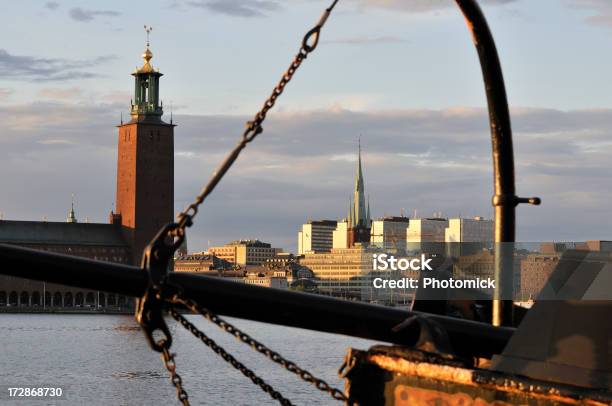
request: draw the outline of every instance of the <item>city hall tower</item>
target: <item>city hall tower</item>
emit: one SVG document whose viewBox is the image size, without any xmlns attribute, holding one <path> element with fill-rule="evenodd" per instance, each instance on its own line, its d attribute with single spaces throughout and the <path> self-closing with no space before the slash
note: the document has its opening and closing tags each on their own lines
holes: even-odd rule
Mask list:
<svg viewBox="0 0 612 406">
<path fill-rule="evenodd" d="M 162 73 L 151 65 L 152 55 L 148 38 L 143 56 L 144 64 L 132 73 L 135 79 L 134 96 L 131 103 L 131 120 L 118 126 L 118 155 L 115 211 L 111 213 L 111 222 L 122 227 L 124 237 L 131 248 L 132 264 L 140 265 L 143 249 L 163 225 L 173 220 L 174 178 L 174 125 L 166 123 L 162 120 L 163 104 L 160 100 L 160 80 Z M 151 30 L 147 27 L 147 36 Z"/>
</svg>

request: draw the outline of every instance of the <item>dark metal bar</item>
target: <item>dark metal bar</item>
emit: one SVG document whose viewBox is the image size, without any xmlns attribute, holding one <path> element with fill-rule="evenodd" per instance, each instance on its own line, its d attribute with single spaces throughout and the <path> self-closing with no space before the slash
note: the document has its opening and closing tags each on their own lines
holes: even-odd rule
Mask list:
<svg viewBox="0 0 612 406">
<path fill-rule="evenodd" d="M 400 333 L 394 333 L 390 330 L 399 323 L 416 314 L 425 315 L 441 324 L 447 332 L 456 352 L 460 355 L 469 356 L 490 357 L 501 352 L 515 329 L 499 327 L 467 320 L 407 311 L 381 306 L 342 300 L 324 296 L 248 285 L 217 278 L 187 273 L 170 273 L 168 282 L 182 289 L 186 296 L 215 312 L 229 316 L 276 324 L 406 345 L 415 345 L 419 332 L 417 328 L 409 328 Z M 141 268 L 40 251 L 14 246 L 0 244 L 0 273 L 7 275 L 111 292 L 138 297 L 142 296 L 147 286 L 146 274 Z"/>
<path fill-rule="evenodd" d="M 483 13 L 475 0 L 455 0 L 464 15 L 480 60 L 487 99 L 491 133 L 494 175 L 494 186 L 495 194 L 492 202 L 495 209 L 495 278 L 498 282 L 493 305 L 493 325 L 513 325 L 513 301 L 500 301 L 499 297 L 512 297 L 506 290 L 513 288 L 513 257 L 512 252 L 508 252 L 507 244 L 498 244 L 504 242 L 515 242 L 515 208 L 519 201 L 515 191 L 514 163 L 511 125 L 506 93 L 502 71 L 494 40 Z"/>
<path fill-rule="evenodd" d="M 0 244 L 0 274 L 78 287 L 86 289 L 105 291 L 130 296 L 139 297 L 143 295 L 148 283 L 147 275 L 140 271 L 136 272 L 139 268 L 132 266 L 113 263 L 31 249 L 12 245 Z"/>
</svg>

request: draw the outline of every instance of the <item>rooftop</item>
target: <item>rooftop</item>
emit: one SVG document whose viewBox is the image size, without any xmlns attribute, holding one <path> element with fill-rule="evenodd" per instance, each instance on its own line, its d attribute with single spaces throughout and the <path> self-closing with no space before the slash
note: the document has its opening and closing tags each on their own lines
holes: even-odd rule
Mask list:
<svg viewBox="0 0 612 406">
<path fill-rule="evenodd" d="M 121 246 L 128 246 L 122 237 L 120 228 L 112 224 L 96 223 L 78 223 L 56 222 L 34 221 L 20 221 L 0 220 L 0 243 L 19 244 L 73 245 Z"/>
</svg>

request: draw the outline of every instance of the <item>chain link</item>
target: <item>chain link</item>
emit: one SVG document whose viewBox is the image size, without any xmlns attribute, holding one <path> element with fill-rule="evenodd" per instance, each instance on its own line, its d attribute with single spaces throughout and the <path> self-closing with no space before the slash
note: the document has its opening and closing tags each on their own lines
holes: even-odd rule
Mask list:
<svg viewBox="0 0 612 406">
<path fill-rule="evenodd" d="M 182 380 L 180 376 L 176 371 L 176 364 L 174 359 L 176 354 L 170 353 L 168 347 L 164 346 L 161 354 L 164 364 L 166 368 L 170 374 L 171 381 L 177 392 L 177 396 L 180 402 L 185 406 L 189 406 L 190 404 L 188 399 L 188 395 L 184 389 L 182 385 Z"/>
<path fill-rule="evenodd" d="M 210 179 L 193 202 L 182 212 L 178 216 L 177 224 L 168 235 L 174 239 L 174 247 L 179 247 L 185 237 L 185 229 L 193 224 L 193 219 L 197 215 L 199 207 L 220 181 L 238 157 L 241 151 L 263 131 L 262 125 L 270 109 L 274 107 L 277 99 L 283 92 L 286 86 L 291 80 L 303 61 L 317 47 L 321 29 L 338 1 L 334 0 L 330 6 L 325 10 L 317 24 L 304 36 L 300 49 L 287 69 L 282 75 L 280 80 L 264 103 L 259 112 L 255 114 L 252 120 L 246 123 L 246 127 L 239 142 L 216 170 Z"/>
<path fill-rule="evenodd" d="M 270 395 L 274 399 L 284 406 L 292 406 L 292 403 L 275 390 L 260 377 L 230 354 L 223 348 L 180 314 L 176 309 L 171 307 L 168 311 L 172 317 L 217 354 L 251 380 L 254 384 L 259 386 L 262 390 Z"/>
<path fill-rule="evenodd" d="M 172 299 L 172 303 L 182 305 L 193 312 L 200 314 L 223 330 L 232 335 L 258 352 L 264 355 L 276 363 L 298 376 L 303 380 L 313 385 L 318 389 L 329 394 L 335 399 L 341 401 L 348 403 L 348 399 L 342 391 L 329 385 L 328 383 L 321 379 L 316 377 L 306 370 L 302 369 L 293 362 L 284 358 L 278 353 L 270 349 L 266 346 L 218 316 L 209 310 L 200 306 L 192 300 L 181 298 L 176 296 Z M 170 313 L 174 318 L 189 330 L 196 336 L 203 335 L 197 328 L 183 317 L 172 307 Z"/>
</svg>

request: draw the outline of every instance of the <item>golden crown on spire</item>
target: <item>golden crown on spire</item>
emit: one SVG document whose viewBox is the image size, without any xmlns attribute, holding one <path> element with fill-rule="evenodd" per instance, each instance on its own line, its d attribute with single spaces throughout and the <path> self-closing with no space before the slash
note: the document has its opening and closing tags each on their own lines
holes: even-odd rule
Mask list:
<svg viewBox="0 0 612 406">
<path fill-rule="evenodd" d="M 145 33 L 146 31 L 147 37 L 146 48 L 142 55 L 145 62 L 141 68 L 136 71 L 139 73 L 149 73 L 155 71 L 150 63 L 151 58 L 152 60 L 153 54 L 149 48 L 150 44 L 149 39 L 150 33 L 152 30 L 151 26 L 144 25 Z"/>
</svg>

